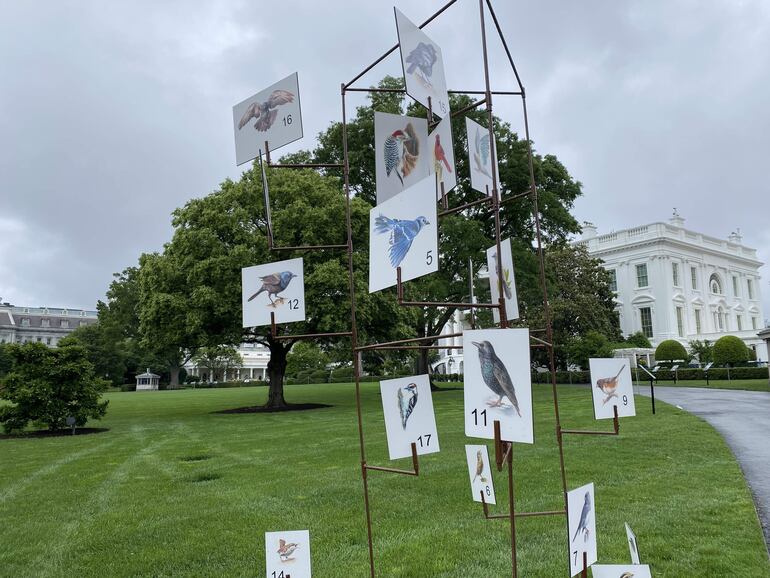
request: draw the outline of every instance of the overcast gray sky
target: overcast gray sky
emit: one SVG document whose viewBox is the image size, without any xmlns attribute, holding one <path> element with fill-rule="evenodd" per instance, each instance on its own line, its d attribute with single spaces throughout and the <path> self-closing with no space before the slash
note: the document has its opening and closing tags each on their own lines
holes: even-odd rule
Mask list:
<svg viewBox="0 0 770 578">
<path fill-rule="evenodd" d="M 43 1 L 0 0 L 0 136 L 0 298 L 19 305 L 93 308 L 116 272 L 136 263 L 139 253 L 160 250 L 171 234 L 170 212 L 191 198 L 212 192 L 224 178 L 241 175 L 234 161 L 231 106 L 294 71 L 299 73 L 306 138 L 280 152 L 313 147 L 315 135 L 340 116 L 339 88 L 397 41 L 391 2 L 370 0 L 249 2 L 239 0 Z M 532 137 L 539 152 L 556 154 L 586 189 L 577 206 L 577 218 L 597 223 L 600 233 L 668 218 L 676 205 L 689 228 L 723 238 L 740 226 L 745 244 L 758 248 L 762 261 L 770 261 L 767 172 L 770 88 L 770 3 L 762 0 L 567 1 L 496 1 L 496 9 L 527 90 Z M 425 31 L 443 47 L 449 88 L 474 90 L 482 84 L 476 0 L 461 0 Z M 428 0 L 394 3 L 417 24 L 444 3 Z M 504 90 L 514 86 L 493 38 L 493 88 Z M 401 70 L 397 52 L 361 81 L 362 87 Z M 519 101 L 497 99 L 495 111 L 520 129 Z M 770 315 L 770 276 L 764 266 L 762 287 L 766 317 Z"/>
</svg>

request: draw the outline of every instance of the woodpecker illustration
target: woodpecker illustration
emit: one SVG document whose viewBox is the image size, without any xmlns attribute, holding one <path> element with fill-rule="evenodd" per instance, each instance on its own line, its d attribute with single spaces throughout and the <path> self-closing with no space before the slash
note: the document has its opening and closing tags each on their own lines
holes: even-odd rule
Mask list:
<svg viewBox="0 0 770 578">
<path fill-rule="evenodd" d="M 262 103 L 254 102 L 248 107 L 238 123 L 238 129 L 240 130 L 252 119 L 257 119 L 253 127 L 258 131 L 263 132 L 268 130 L 273 124 L 277 115 L 277 107 L 294 101 L 294 94 L 286 90 L 280 89 L 272 92 L 268 100 Z"/>
<path fill-rule="evenodd" d="M 395 131 L 385 140 L 383 154 L 384 154 L 386 174 L 389 177 L 391 173 L 395 173 L 402 185 L 404 184 L 404 180 L 412 171 L 415 167 L 419 158 L 419 153 L 420 146 L 419 139 L 412 124 L 409 122 L 403 130 L 399 129 Z"/>
<path fill-rule="evenodd" d="M 446 169 L 450 175 L 453 171 L 447 159 L 443 148 L 440 141 L 440 134 L 435 134 L 435 141 L 433 153 L 434 163 L 434 169 L 438 177 L 438 181 L 443 181 L 443 168 L 446 167 Z"/>
<path fill-rule="evenodd" d="M 398 389 L 398 405 L 401 418 L 402 427 L 405 431 L 407 424 L 407 422 L 413 411 L 417 403 L 418 397 L 417 387 L 415 383 L 411 383 L 406 386 Z"/>
</svg>

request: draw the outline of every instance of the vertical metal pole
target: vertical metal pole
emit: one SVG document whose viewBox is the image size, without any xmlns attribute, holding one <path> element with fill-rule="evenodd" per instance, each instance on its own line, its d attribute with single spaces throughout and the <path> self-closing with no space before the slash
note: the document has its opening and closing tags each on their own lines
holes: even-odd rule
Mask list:
<svg viewBox="0 0 770 578">
<path fill-rule="evenodd" d="M 517 578 L 518 573 L 517 566 L 516 540 L 515 517 L 515 499 L 512 460 L 513 456 L 512 451 L 513 444 L 511 442 L 508 457 L 508 481 L 509 503 L 510 530 L 511 534 L 511 546 L 512 568 L 512 577 Z"/>
<path fill-rule="evenodd" d="M 653 416 L 656 412 L 655 409 L 655 405 L 654 384 L 654 378 L 650 377 L 651 398 L 652 410 Z"/>
<path fill-rule="evenodd" d="M 351 197 L 349 179 L 349 162 L 347 142 L 346 105 L 346 92 L 344 82 L 341 86 L 342 110 L 343 169 L 346 204 L 347 246 L 349 282 L 349 289 L 351 309 L 351 348 L 354 367 L 355 393 L 360 452 L 363 489 L 367 528 L 367 533 L 371 578 L 375 578 L 375 570 L 373 550 L 372 525 L 369 495 L 364 435 L 363 428 L 360 386 L 360 365 L 357 353 L 357 335 L 356 306 L 353 267 L 353 252 L 351 210 Z"/>
<path fill-rule="evenodd" d="M 475 303 L 474 279 L 474 275 L 472 262 L 472 258 L 470 256 L 468 259 L 469 283 L 469 299 L 471 304 Z M 475 308 L 471 306 L 470 311 L 470 319 L 471 329 L 475 329 Z"/>
</svg>

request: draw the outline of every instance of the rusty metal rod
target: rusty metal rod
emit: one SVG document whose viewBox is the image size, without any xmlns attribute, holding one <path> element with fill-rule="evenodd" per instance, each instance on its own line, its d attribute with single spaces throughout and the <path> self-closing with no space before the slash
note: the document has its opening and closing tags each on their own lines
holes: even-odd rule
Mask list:
<svg viewBox="0 0 770 578">
<path fill-rule="evenodd" d="M 487 203 L 493 200 L 492 197 L 487 197 L 463 204 L 444 211 L 439 212 L 438 215 L 440 217 L 447 215 L 456 213 L 471 207 Z"/>
<path fill-rule="evenodd" d="M 459 350 L 463 349 L 463 346 L 432 345 L 428 346 L 396 346 L 378 347 L 377 350 L 424 350 L 447 349 L 455 349 Z"/>
<path fill-rule="evenodd" d="M 399 340 L 375 344 L 366 345 L 357 347 L 355 351 L 365 351 L 378 349 L 382 347 L 427 341 L 434 341 L 436 340 L 454 337 L 459 337 L 463 335 L 461 331 L 456 333 L 444 334 Z"/>
<path fill-rule="evenodd" d="M 616 436 L 619 435 L 619 427 L 618 410 L 616 405 L 612 407 L 614 411 L 613 424 L 613 431 L 610 432 L 604 431 L 576 430 L 565 429 L 561 429 L 559 433 L 563 434 L 594 435 Z"/>
<path fill-rule="evenodd" d="M 455 117 L 461 115 L 482 105 L 486 103 L 486 98 L 483 98 L 471 104 L 456 110 L 451 111 L 451 117 Z"/>
<path fill-rule="evenodd" d="M 397 266 L 397 297 L 399 305 L 404 306 L 415 306 L 426 307 L 430 306 L 435 307 L 453 307 L 462 309 L 485 308 L 497 308 L 499 304 L 489 303 L 474 303 L 452 302 L 411 301 L 407 301 L 403 299 L 403 285 L 401 279 L 401 268 Z"/>
<path fill-rule="evenodd" d="M 506 40 L 490 0 L 486 0 L 486 3 L 493 20 L 500 39 L 505 51 L 517 81 L 517 83 L 520 89 L 520 95 L 524 97 L 525 90 L 521 81 Z"/>
<path fill-rule="evenodd" d="M 563 510 L 554 510 L 552 511 L 520 512 L 515 512 L 515 517 L 536 517 L 540 516 L 563 515 L 567 513 Z M 509 519 L 509 514 L 489 514 L 489 510 L 488 505 L 485 500 L 483 490 L 481 493 L 482 508 L 486 519 Z"/>
<path fill-rule="evenodd" d="M 329 245 L 305 245 L 297 246 L 275 247 L 271 247 L 271 250 L 275 251 L 296 250 L 317 250 L 340 249 L 347 249 L 347 244 L 331 244 Z"/>
<path fill-rule="evenodd" d="M 298 169 L 309 168 L 313 169 L 320 168 L 343 168 L 343 164 L 339 163 L 296 163 L 284 164 L 278 163 L 280 164 L 268 164 L 268 168 L 283 168 Z"/>
<path fill-rule="evenodd" d="M 408 470 L 379 466 L 365 465 L 364 467 L 368 470 L 380 471 L 404 475 L 415 476 L 419 476 L 419 460 L 415 442 L 411 443 L 413 470 Z"/>
</svg>

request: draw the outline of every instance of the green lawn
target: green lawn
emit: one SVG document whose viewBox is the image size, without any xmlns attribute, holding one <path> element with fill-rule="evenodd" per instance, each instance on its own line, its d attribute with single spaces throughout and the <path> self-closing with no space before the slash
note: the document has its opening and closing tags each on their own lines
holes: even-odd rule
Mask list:
<svg viewBox="0 0 770 578">
<path fill-rule="evenodd" d="M 0 576 L 23 576 L 264 576 L 264 531 L 310 528 L 314 571 L 318 577 L 367 576 L 368 565 L 353 392 L 352 385 L 289 386 L 289 400 L 331 403 L 333 408 L 285 414 L 218 415 L 211 411 L 261 403 L 267 394 L 266 388 L 111 393 L 107 418 L 101 423 L 111 431 L 95 435 L 39 439 L 0 439 Z M 570 488 L 595 481 L 600 563 L 621 563 L 629 560 L 623 523 L 627 520 L 637 534 L 641 553 L 656 577 L 711 576 L 769 576 L 770 566 L 751 497 L 738 466 L 722 439 L 704 422 L 663 403 L 652 417 L 646 400 L 638 399 L 639 417 L 621 420 L 621 437 L 572 436 L 565 439 Z M 390 577 L 496 577 L 510 575 L 507 521 L 484 521 L 480 506 L 471 501 L 465 462 L 461 390 L 434 394 L 442 453 L 423 457 L 419 479 L 372 471 L 371 484 L 378 575 Z M 522 510 L 552 510 L 563 506 L 549 389 L 536 386 L 536 445 L 514 447 L 518 507 Z M 520 519 L 517 526 L 521 576 L 550 578 L 566 575 L 566 536 L 562 517 Z M 388 464 L 378 384 L 364 384 L 363 396 L 370 463 Z M 610 422 L 594 423 L 588 390 L 564 387 L 561 413 L 566 428 L 609 429 Z M 505 479 L 499 473 L 495 479 L 500 503 L 505 504 Z"/>
</svg>

